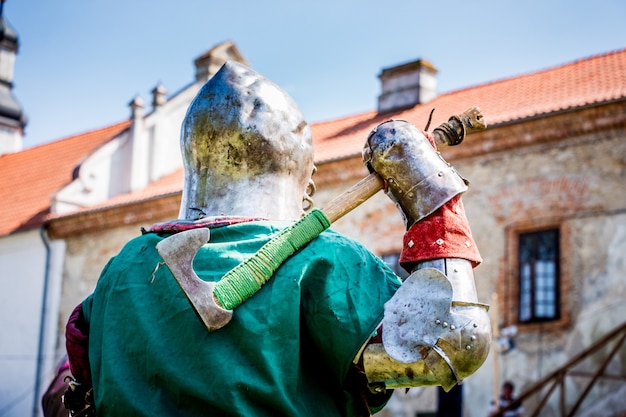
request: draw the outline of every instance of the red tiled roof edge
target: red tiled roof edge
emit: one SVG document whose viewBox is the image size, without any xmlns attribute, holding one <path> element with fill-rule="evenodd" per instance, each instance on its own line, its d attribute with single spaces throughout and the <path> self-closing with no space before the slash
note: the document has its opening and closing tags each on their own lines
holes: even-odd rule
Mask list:
<svg viewBox="0 0 626 417">
<path fill-rule="evenodd" d="M 0 185 L 0 200 L 2 204 L 0 211 L 0 236 L 40 227 L 45 221 L 51 206 L 51 197 L 60 189 L 72 181 L 72 174 L 77 166 L 90 154 L 128 128 L 130 121 L 124 121 L 104 127 L 18 152 L 0 156 L 0 170 L 4 179 Z"/>
<path fill-rule="evenodd" d="M 389 119 L 402 119 L 416 124 L 425 123 L 432 108 L 438 109 L 431 125 L 436 126 L 446 120 L 449 115 L 458 113 L 473 105 L 480 106 L 492 126 L 547 114 L 626 98 L 626 48 L 592 56 L 545 69 L 498 80 L 441 94 L 430 102 L 406 109 L 384 114 L 370 111 L 323 122 L 312 124 L 317 164 L 356 156 L 360 154 L 362 145 L 370 130 L 377 125 Z M 71 216 L 80 213 L 148 200 L 177 193 L 182 187 L 163 186 L 160 179 L 142 191 L 115 197 L 102 204 L 66 215 Z M 580 81 L 598 74 L 607 74 L 601 80 L 595 79 L 601 88 L 591 87 Z"/>
</svg>

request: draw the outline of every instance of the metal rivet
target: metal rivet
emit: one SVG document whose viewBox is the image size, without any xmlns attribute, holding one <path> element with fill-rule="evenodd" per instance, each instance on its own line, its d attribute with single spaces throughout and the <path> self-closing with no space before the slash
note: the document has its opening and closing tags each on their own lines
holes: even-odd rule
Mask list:
<svg viewBox="0 0 626 417">
<path fill-rule="evenodd" d="M 471 243 L 470 242 L 466 240 L 465 243 L 466 246 L 469 247 L 471 246 Z"/>
<path fill-rule="evenodd" d="M 476 324 L 475 322 L 473 325 L 474 328 L 477 328 L 478 326 L 477 322 Z"/>
<path fill-rule="evenodd" d="M 453 271 L 454 273 L 458 273 L 458 269 L 456 268 L 454 268 Z"/>
<path fill-rule="evenodd" d="M 410 240 L 407 245 L 410 249 L 411 248 L 414 246 L 414 241 Z"/>
<path fill-rule="evenodd" d="M 469 345 L 467 345 L 466 348 L 467 350 L 471 350 L 471 346 Z"/>
<path fill-rule="evenodd" d="M 473 335 L 469 338 L 473 341 L 477 340 L 476 339 L 476 336 Z"/>
<path fill-rule="evenodd" d="M 440 177 L 444 176 L 443 175 L 442 171 L 441 173 L 440 171 L 437 175 Z"/>
<path fill-rule="evenodd" d="M 448 323 L 447 322 L 443 322 L 443 326 L 445 329 L 448 325 Z"/>
<path fill-rule="evenodd" d="M 455 330 L 456 329 L 455 325 L 451 325 L 450 328 L 450 330 Z"/>
<path fill-rule="evenodd" d="M 443 239 L 438 239 L 436 242 L 436 244 L 441 245 L 445 242 L 444 241 Z"/>
<path fill-rule="evenodd" d="M 442 323 L 441 322 L 440 320 L 436 320 L 436 322 L 434 322 L 438 325 Z"/>
<path fill-rule="evenodd" d="M 413 193 L 409 193 L 408 196 L 410 198 L 412 198 L 414 196 Z"/>
</svg>

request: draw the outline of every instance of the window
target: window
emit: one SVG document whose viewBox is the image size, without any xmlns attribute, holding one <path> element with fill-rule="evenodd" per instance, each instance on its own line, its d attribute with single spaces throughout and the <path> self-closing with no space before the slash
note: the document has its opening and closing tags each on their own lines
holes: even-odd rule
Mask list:
<svg viewBox="0 0 626 417">
<path fill-rule="evenodd" d="M 560 319 L 560 297 L 559 290 L 560 286 L 559 269 L 559 229 L 553 229 L 519 234 L 519 253 L 518 257 L 519 267 L 519 301 L 518 319 L 520 323 L 529 323 L 556 320 Z"/>
<path fill-rule="evenodd" d="M 400 253 L 394 253 L 381 256 L 381 259 L 399 276 L 402 280 L 406 279 L 410 274 L 400 266 L 399 261 Z"/>
</svg>

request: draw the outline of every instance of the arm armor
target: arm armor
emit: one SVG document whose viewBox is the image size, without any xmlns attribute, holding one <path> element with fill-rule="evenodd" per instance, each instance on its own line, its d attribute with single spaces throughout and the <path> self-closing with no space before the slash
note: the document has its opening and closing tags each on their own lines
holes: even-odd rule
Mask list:
<svg viewBox="0 0 626 417">
<path fill-rule="evenodd" d="M 407 229 L 436 210 L 452 198 L 468 189 L 467 181 L 460 177 L 454 168 L 443 159 L 423 133 L 410 123 L 399 120 L 390 120 L 379 125 L 370 133 L 363 150 L 363 160 L 370 171 L 378 173 L 385 182 L 385 191 L 401 212 Z"/>
<path fill-rule="evenodd" d="M 440 385 L 447 391 L 477 370 L 487 357 L 491 340 L 490 323 L 486 305 L 478 303 L 471 263 L 480 263 L 480 256 L 474 245 L 470 229 L 458 196 L 467 190 L 467 182 L 443 159 L 427 136 L 408 122 L 392 120 L 381 124 L 370 133 L 363 151 L 363 158 L 370 171 L 374 171 L 384 179 L 386 192 L 398 207 L 404 218 L 407 231 L 401 259 L 413 272 L 385 305 L 382 326 L 382 337 L 371 339 L 364 349 L 362 355 L 364 369 L 370 385 L 375 391 L 393 388 L 433 385 Z M 458 132 L 450 123 L 448 131 L 457 133 L 458 137 L 452 144 L 458 143 L 465 132 Z"/>
<path fill-rule="evenodd" d="M 382 327 L 382 342 L 372 340 L 363 351 L 363 363 L 368 381 L 373 390 L 430 385 L 440 385 L 447 391 L 477 370 L 486 359 L 491 341 L 490 324 L 487 305 L 478 303 L 470 261 L 460 259 L 438 259 L 419 263 L 416 270 L 405 281 L 393 297 L 386 303 Z"/>
</svg>

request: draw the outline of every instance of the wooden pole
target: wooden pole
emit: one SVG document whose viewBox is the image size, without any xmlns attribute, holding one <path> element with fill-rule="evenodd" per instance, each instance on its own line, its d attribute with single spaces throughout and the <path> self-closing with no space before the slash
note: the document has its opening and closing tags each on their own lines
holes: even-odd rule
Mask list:
<svg viewBox="0 0 626 417">
<path fill-rule="evenodd" d="M 331 201 L 323 210 L 325 214 L 331 222 L 334 222 L 367 200 L 383 188 L 383 181 L 378 174 L 373 173 L 363 179 L 346 191 Z"/>
</svg>

